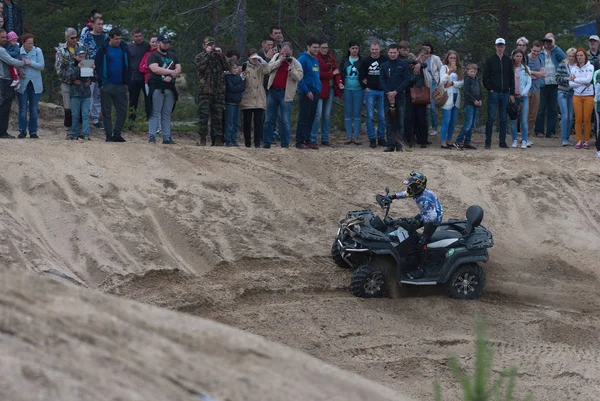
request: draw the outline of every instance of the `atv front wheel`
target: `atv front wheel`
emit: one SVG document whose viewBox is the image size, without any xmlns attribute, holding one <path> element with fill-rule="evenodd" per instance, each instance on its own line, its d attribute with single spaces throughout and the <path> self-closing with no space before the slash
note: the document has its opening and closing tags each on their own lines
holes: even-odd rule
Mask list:
<svg viewBox="0 0 600 401">
<path fill-rule="evenodd" d="M 353 267 L 345 261 L 342 256 L 338 247 L 338 237 L 336 237 L 332 245 L 331 251 L 331 255 L 334 262 L 339 268 L 349 269 Z"/>
<path fill-rule="evenodd" d="M 475 263 L 469 263 L 458 267 L 450 279 L 446 284 L 446 291 L 448 295 L 453 298 L 468 300 L 480 298 L 486 285 L 486 277 L 485 272 L 482 267 Z"/>
<path fill-rule="evenodd" d="M 387 274 L 382 268 L 375 267 L 368 263 L 359 266 L 353 273 L 350 284 L 350 292 L 357 297 L 368 298 L 379 298 L 386 297 L 388 289 L 387 282 Z"/>
</svg>

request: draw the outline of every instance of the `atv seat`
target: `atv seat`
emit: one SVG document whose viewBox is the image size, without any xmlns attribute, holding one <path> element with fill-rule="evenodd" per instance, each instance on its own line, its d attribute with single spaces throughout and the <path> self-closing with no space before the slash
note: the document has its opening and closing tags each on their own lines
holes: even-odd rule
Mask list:
<svg viewBox="0 0 600 401">
<path fill-rule="evenodd" d="M 461 232 L 451 229 L 447 226 L 439 226 L 429 240 L 429 243 L 440 241 L 446 239 L 456 239 L 464 237 Z"/>
</svg>

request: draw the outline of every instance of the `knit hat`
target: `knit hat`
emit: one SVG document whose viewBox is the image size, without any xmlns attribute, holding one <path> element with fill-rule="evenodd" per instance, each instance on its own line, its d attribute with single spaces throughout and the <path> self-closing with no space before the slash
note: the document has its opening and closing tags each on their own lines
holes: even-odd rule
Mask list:
<svg viewBox="0 0 600 401">
<path fill-rule="evenodd" d="M 10 41 L 20 38 L 19 37 L 14 31 L 12 31 L 7 34 L 7 40 Z"/>
</svg>

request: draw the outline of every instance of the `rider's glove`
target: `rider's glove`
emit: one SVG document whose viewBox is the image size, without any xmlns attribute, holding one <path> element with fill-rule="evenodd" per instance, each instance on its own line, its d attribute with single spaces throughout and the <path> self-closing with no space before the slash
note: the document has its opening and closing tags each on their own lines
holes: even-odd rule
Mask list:
<svg viewBox="0 0 600 401">
<path fill-rule="evenodd" d="M 397 198 L 395 193 L 394 193 L 390 195 L 388 195 L 388 198 L 392 200 L 398 199 Z"/>
</svg>

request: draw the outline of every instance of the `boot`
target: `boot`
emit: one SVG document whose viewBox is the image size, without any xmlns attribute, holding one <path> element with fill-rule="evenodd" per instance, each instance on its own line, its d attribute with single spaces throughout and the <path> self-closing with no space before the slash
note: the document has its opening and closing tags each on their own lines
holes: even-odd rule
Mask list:
<svg viewBox="0 0 600 401">
<path fill-rule="evenodd" d="M 224 137 L 221 135 L 217 135 L 219 136 L 215 136 L 213 144 L 215 145 L 213 146 L 224 146 Z"/>
<path fill-rule="evenodd" d="M 389 146 L 387 146 L 384 150 L 384 152 L 394 152 L 395 150 L 395 146 L 393 145 Z"/>
<path fill-rule="evenodd" d="M 369 146 L 372 148 L 376 148 L 377 147 L 377 143 L 376 139 L 370 139 L 369 142 L 370 142 Z"/>
<path fill-rule="evenodd" d="M 378 146 L 383 147 L 387 145 L 386 142 L 386 140 L 382 138 L 378 139 Z"/>
<path fill-rule="evenodd" d="M 206 136 L 200 136 L 200 137 L 196 144 L 198 146 L 206 146 Z"/>
</svg>

